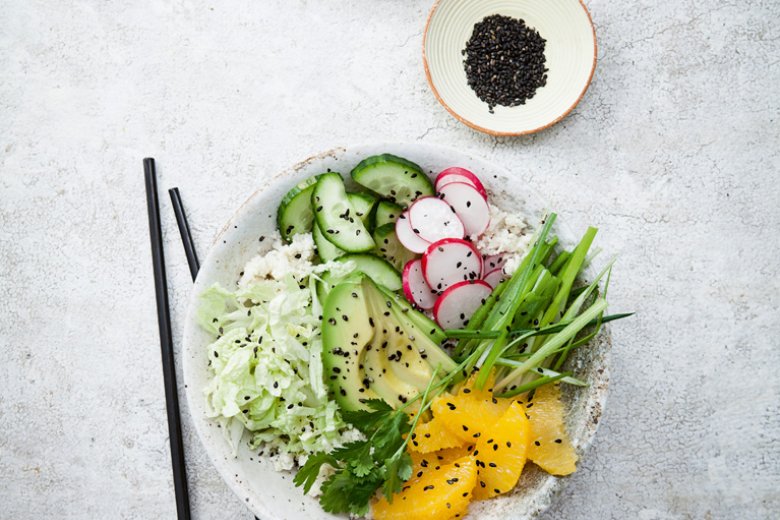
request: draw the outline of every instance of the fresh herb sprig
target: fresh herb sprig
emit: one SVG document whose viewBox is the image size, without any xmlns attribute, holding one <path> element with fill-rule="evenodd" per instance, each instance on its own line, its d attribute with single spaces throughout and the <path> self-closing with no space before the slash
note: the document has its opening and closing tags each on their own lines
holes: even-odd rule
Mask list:
<svg viewBox="0 0 780 520">
<path fill-rule="evenodd" d="M 375 399 L 364 401 L 369 410 L 342 411 L 342 417 L 366 436 L 366 440 L 352 442 L 327 454 L 319 453 L 312 455 L 294 477 L 295 486 L 303 486 L 304 492 L 308 493 L 318 477 L 322 466 L 327 464 L 336 470 L 322 485 L 320 503 L 325 511 L 333 513 L 350 513 L 356 515 L 366 515 L 371 499 L 380 487 L 388 501 L 392 501 L 394 495 L 400 491 L 404 482 L 410 478 L 412 473 L 412 460 L 406 448 L 419 418 L 430 405 L 433 389 L 442 387 L 441 382 L 437 382 L 437 370 L 434 370 L 426 389 L 420 397 L 420 407 L 411 423 L 405 407 L 395 410 L 384 401 Z"/>
</svg>

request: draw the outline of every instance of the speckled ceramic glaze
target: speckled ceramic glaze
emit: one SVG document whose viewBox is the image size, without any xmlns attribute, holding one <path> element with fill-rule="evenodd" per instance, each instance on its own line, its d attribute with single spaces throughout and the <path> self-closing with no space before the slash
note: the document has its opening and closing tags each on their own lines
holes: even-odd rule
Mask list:
<svg viewBox="0 0 780 520">
<path fill-rule="evenodd" d="M 596 39 L 589 13 L 580 0 L 438 0 L 430 12 L 424 35 L 423 48 L 423 60 L 428 81 L 436 97 L 451 114 L 464 123 L 478 130 L 495 135 L 522 135 L 542 130 L 563 119 L 578 103 L 589 86 L 596 64 Z M 535 96 L 522 105 L 513 107 L 495 106 L 495 113 L 490 113 L 487 104 L 479 99 L 468 85 L 461 52 L 472 33 L 474 24 L 495 13 L 524 20 L 529 27 L 535 28 L 546 41 L 545 54 L 548 71 L 547 85 L 538 89 Z"/>
<path fill-rule="evenodd" d="M 467 153 L 444 147 L 420 144 L 379 144 L 334 149 L 313 157 L 271 178 L 241 206 L 219 234 L 201 267 L 190 301 L 184 333 L 183 358 L 186 391 L 192 417 L 204 448 L 225 480 L 255 514 L 263 520 L 331 519 L 335 517 L 322 511 L 315 499 L 303 496 L 301 490 L 292 484 L 292 473 L 277 473 L 269 463 L 242 444 L 237 457 L 233 456 L 221 430 L 206 417 L 203 390 L 209 377 L 206 348 L 213 339 L 197 326 L 195 314 L 199 294 L 215 282 L 228 286 L 234 285 L 246 261 L 270 246 L 268 239 L 260 243 L 260 237 L 270 235 L 275 229 L 275 213 L 279 200 L 291 187 L 304 178 L 330 169 L 346 175 L 363 157 L 385 152 L 403 156 L 415 162 L 432 175 L 446 167 L 458 165 L 474 171 L 489 190 L 492 202 L 504 209 L 519 212 L 533 224 L 548 207 L 537 193 L 530 189 L 522 172 L 511 172 Z M 591 385 L 567 395 L 569 413 L 567 423 L 573 441 L 580 454 L 588 446 L 595 432 L 602 412 L 608 379 L 606 367 L 610 341 L 606 330 L 589 349 L 581 349 L 571 362 L 576 373 Z M 529 465 L 514 493 L 471 505 L 469 517 L 494 520 L 531 518 L 548 506 L 560 485 L 562 479 L 550 476 Z M 570 245 L 573 241 L 565 226 L 558 226 L 558 234 L 564 244 Z"/>
</svg>

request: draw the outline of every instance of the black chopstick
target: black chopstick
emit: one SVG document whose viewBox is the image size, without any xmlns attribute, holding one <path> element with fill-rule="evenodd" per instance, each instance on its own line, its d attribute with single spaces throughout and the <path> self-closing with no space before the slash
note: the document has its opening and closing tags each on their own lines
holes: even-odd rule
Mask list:
<svg viewBox="0 0 780 520">
<path fill-rule="evenodd" d="M 185 253 L 193 281 L 195 281 L 199 268 L 199 263 L 190 231 L 186 214 L 183 206 L 178 188 L 176 187 L 169 190 L 170 195 L 180 233 L 185 251 Z M 259 520 L 256 516 L 254 520 Z"/>
<path fill-rule="evenodd" d="M 165 393 L 170 446 L 178 520 L 190 520 L 190 509 L 178 398 L 168 296 L 158 198 L 155 166 L 154 159 L 147 158 L 143 160 L 144 167 L 146 191 L 157 308 Z"/>
<path fill-rule="evenodd" d="M 185 253 L 189 268 L 193 281 L 195 280 L 199 269 L 199 263 L 184 209 L 178 188 L 174 186 L 169 192 Z"/>
</svg>

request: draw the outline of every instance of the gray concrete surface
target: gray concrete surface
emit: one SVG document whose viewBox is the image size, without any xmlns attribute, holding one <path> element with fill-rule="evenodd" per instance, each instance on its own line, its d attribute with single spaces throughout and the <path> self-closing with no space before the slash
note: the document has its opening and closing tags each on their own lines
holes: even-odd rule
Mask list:
<svg viewBox="0 0 780 520">
<path fill-rule="evenodd" d="M 471 149 L 529 178 L 571 227 L 601 226 L 600 247 L 621 254 L 610 291 L 614 311 L 637 310 L 637 317 L 614 328 L 613 380 L 608 406 L 594 446 L 546 519 L 634 518 L 641 519 L 777 518 L 780 513 L 780 282 L 777 277 L 780 254 L 780 4 L 774 1 L 588 2 L 597 26 L 600 61 L 592 87 L 574 114 L 556 127 L 527 139 L 493 139 L 461 126 L 436 103 L 424 80 L 420 55 L 421 31 L 431 1 L 315 0 L 249 2 L 6 0 L 0 4 L 0 439 L 0 519 L 174 518 L 174 510 L 140 158 L 151 154 L 158 159 L 161 187 L 180 186 L 202 252 L 228 216 L 267 176 L 315 152 L 346 143 L 387 140 L 420 140 Z M 193 508 L 196 518 L 250 518 L 206 459 L 185 420 Z M 178 337 L 190 281 L 167 199 L 163 205 L 174 323 Z"/>
</svg>

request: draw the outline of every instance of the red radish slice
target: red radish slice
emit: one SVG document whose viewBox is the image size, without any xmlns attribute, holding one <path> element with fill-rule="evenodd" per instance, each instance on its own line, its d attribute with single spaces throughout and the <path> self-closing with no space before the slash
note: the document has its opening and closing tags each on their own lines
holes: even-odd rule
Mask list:
<svg viewBox="0 0 780 520">
<path fill-rule="evenodd" d="M 400 215 L 395 224 L 395 232 L 400 243 L 407 249 L 415 253 L 422 253 L 427 249 L 431 242 L 425 240 L 413 232 L 408 216 L 408 210 Z"/>
<path fill-rule="evenodd" d="M 460 220 L 451 206 L 437 197 L 429 196 L 417 200 L 410 207 L 408 211 L 409 219 L 413 232 L 423 239 L 432 242 L 448 238 L 464 238 L 464 225 Z"/>
<path fill-rule="evenodd" d="M 437 300 L 433 310 L 436 321 L 443 329 L 459 329 L 465 327 L 474 313 L 485 301 L 492 291 L 491 286 L 481 280 L 459 282 L 448 288 Z"/>
<path fill-rule="evenodd" d="M 490 210 L 487 202 L 472 185 L 465 183 L 455 182 L 443 186 L 439 191 L 442 200 L 451 206 L 463 224 L 466 235 L 474 239 L 480 236 L 487 228 L 490 222 Z"/>
<path fill-rule="evenodd" d="M 476 175 L 470 171 L 459 167 L 452 167 L 444 170 L 436 176 L 435 187 L 437 193 L 444 186 L 453 182 L 463 182 L 473 185 L 486 201 L 488 197 L 487 192 L 483 185 Z"/>
<path fill-rule="evenodd" d="M 483 260 L 485 272 L 489 272 L 503 267 L 506 263 L 507 255 L 503 254 L 497 254 L 485 256 L 483 254 L 484 262 Z"/>
<path fill-rule="evenodd" d="M 464 281 L 472 281 L 480 279 L 482 274 L 482 258 L 478 251 L 472 243 L 461 239 L 443 239 L 430 245 L 422 257 L 422 270 L 425 278 L 431 288 L 440 293 L 456 283 Z"/>
<path fill-rule="evenodd" d="M 429 309 L 433 308 L 437 300 L 437 293 L 430 288 L 423 275 L 422 267 L 422 263 L 420 259 L 415 259 L 410 261 L 405 265 L 402 276 L 404 293 L 407 299 L 412 303 L 423 309 Z"/>
<path fill-rule="evenodd" d="M 487 273 L 483 278 L 484 281 L 489 284 L 492 288 L 496 288 L 500 282 L 507 278 L 506 274 L 504 273 L 503 268 L 497 268 Z"/>
</svg>

